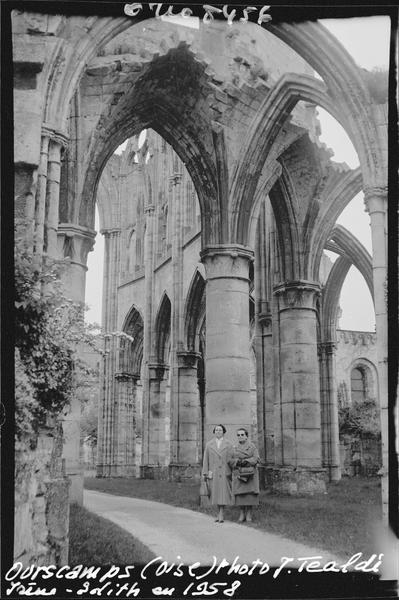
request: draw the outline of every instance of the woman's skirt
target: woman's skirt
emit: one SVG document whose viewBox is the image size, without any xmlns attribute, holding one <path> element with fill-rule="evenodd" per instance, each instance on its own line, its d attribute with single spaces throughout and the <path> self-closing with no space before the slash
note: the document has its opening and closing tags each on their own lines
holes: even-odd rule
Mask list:
<svg viewBox="0 0 399 600">
<path fill-rule="evenodd" d="M 241 494 L 235 495 L 235 505 L 238 506 L 255 506 L 259 505 L 259 494 L 249 493 L 245 494 Z"/>
</svg>

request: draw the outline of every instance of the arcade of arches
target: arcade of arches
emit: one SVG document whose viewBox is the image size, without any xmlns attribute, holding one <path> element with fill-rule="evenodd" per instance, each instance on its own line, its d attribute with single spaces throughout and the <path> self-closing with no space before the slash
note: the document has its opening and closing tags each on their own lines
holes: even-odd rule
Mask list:
<svg viewBox="0 0 399 600">
<path fill-rule="evenodd" d="M 373 295 L 376 317 L 376 394 L 381 410 L 382 454 L 385 475 L 387 467 L 387 324 L 386 315 L 387 105 L 372 96 L 363 73 L 337 41 L 319 22 L 226 25 L 219 21 L 192 28 L 151 19 L 43 15 L 14 11 L 13 24 L 15 75 L 15 128 L 16 212 L 32 225 L 23 232 L 39 264 L 43 254 L 70 259 L 66 283 L 75 300 L 84 300 L 86 261 L 95 239 L 94 222 L 96 201 L 99 207 L 101 231 L 105 238 L 103 325 L 106 336 L 98 447 L 98 476 L 133 475 L 139 464 L 141 476 L 178 478 L 198 474 L 202 449 L 215 423 L 223 422 L 232 435 L 237 426 L 249 426 L 260 448 L 264 480 L 283 493 L 312 493 L 325 490 L 325 480 L 340 478 L 335 354 L 339 291 L 352 263 L 362 272 Z M 331 160 L 331 151 L 318 141 L 317 105 L 327 110 L 346 130 L 358 154 L 361 167 L 355 170 Z M 370 218 L 373 248 L 372 258 L 350 232 L 335 224 L 339 214 L 361 189 Z M 66 462 L 76 500 L 81 493 L 77 449 L 79 407 L 74 405 L 64 425 Z M 142 447 L 135 448 L 134 427 L 142 429 Z M 340 255 L 332 267 L 325 255 L 325 248 Z M 387 510 L 387 477 L 383 478 L 383 506 Z M 128 138 L 124 152 L 114 151 Z"/>
</svg>

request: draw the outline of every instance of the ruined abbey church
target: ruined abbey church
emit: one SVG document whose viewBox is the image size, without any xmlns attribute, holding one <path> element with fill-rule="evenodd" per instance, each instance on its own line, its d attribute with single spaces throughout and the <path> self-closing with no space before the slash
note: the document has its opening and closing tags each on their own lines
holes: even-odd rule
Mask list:
<svg viewBox="0 0 399 600">
<path fill-rule="evenodd" d="M 180 480 L 199 476 L 203 449 L 216 423 L 224 423 L 233 442 L 237 426 L 247 426 L 261 454 L 262 481 L 277 493 L 310 494 L 324 491 L 326 482 L 341 477 L 337 400 L 345 394 L 337 383 L 337 330 L 340 292 L 349 268 L 354 264 L 364 276 L 373 297 L 376 319 L 373 362 L 360 353 L 348 365 L 348 387 L 357 377 L 358 391 L 369 389 L 381 410 L 383 505 L 387 511 L 387 308 L 386 304 L 387 104 L 368 85 L 367 73 L 360 69 L 340 44 L 319 22 L 275 23 L 204 21 L 195 17 L 175 22 L 153 18 L 61 16 L 14 11 L 13 25 L 16 212 L 31 224 L 24 232 L 34 255 L 69 259 L 64 283 L 75 300 L 84 302 L 87 256 L 93 247 L 96 204 L 105 241 L 103 313 L 104 355 L 101 365 L 97 476 L 134 476 Z M 354 170 L 331 159 L 333 152 L 319 141 L 318 107 L 324 108 L 344 127 L 359 156 L 360 167 Z M 77 400 L 63 421 L 65 475 L 72 481 L 71 498 L 80 500 L 83 481 L 79 464 L 79 404 Z M 359 191 L 363 191 L 370 218 L 373 248 L 372 257 L 351 233 L 336 222 L 341 212 Z M 325 249 L 339 255 L 334 264 L 326 257 Z"/>
</svg>

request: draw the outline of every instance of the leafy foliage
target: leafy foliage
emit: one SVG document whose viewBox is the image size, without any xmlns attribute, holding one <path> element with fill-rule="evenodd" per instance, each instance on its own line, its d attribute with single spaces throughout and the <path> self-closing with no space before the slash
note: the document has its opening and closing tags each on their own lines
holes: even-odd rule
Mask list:
<svg viewBox="0 0 399 600">
<path fill-rule="evenodd" d="M 58 416 L 68 406 L 75 389 L 76 381 L 89 370 L 79 357 L 79 348 L 81 344 L 95 345 L 95 337 L 85 328 L 83 316 L 83 306 L 65 297 L 60 279 L 62 265 L 46 260 L 40 270 L 35 267 L 31 253 L 24 247 L 23 242 L 17 242 L 15 254 L 15 324 L 17 357 L 16 362 L 16 435 L 19 440 L 24 434 L 32 435 L 48 415 Z"/>
<path fill-rule="evenodd" d="M 374 399 L 364 399 L 366 400 L 354 402 L 351 406 L 344 406 L 339 409 L 339 426 L 341 434 L 350 434 L 358 436 L 368 436 L 376 438 L 380 436 L 380 422 L 379 409 Z"/>
</svg>

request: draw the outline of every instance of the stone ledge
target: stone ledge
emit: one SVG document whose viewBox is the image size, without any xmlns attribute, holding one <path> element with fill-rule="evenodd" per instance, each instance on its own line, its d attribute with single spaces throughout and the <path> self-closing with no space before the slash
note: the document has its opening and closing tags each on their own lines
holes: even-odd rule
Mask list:
<svg viewBox="0 0 399 600">
<path fill-rule="evenodd" d="M 326 494 L 326 469 L 306 467 L 274 467 L 273 472 L 272 492 L 285 495 L 302 495 L 307 496 L 317 494 Z"/>
</svg>

